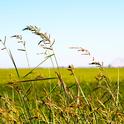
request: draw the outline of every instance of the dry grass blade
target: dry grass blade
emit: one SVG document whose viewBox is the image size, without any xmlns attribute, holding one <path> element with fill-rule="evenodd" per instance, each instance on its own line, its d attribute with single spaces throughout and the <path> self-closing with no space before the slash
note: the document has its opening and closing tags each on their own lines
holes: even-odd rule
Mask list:
<svg viewBox="0 0 124 124">
<path fill-rule="evenodd" d="M 103 66 L 98 62 L 92 62 L 88 64 L 93 65 L 97 65 L 101 67 Z"/>
<path fill-rule="evenodd" d="M 40 28 L 39 28 L 35 26 L 30 26 L 32 25 L 28 26 L 27 27 L 23 29 L 23 31 L 28 30 L 37 35 L 41 37 L 44 41 L 48 41 L 50 44 L 50 41 L 51 43 L 50 38 L 47 34 L 48 33 L 44 33 L 40 32 Z"/>
<path fill-rule="evenodd" d="M 31 79 L 23 80 L 15 81 L 11 82 L 13 81 L 7 83 L 9 84 L 22 83 L 27 82 L 38 81 L 45 80 L 58 79 L 55 77 L 52 77 L 48 78 L 39 78 Z"/>
<path fill-rule="evenodd" d="M 58 78 L 66 94 L 67 95 L 68 95 L 68 91 L 66 85 L 63 80 L 61 76 L 57 71 L 56 73 Z"/>
<path fill-rule="evenodd" d="M 55 38 L 50 46 L 51 47 L 54 45 L 55 41 Z"/>
<path fill-rule="evenodd" d="M 112 99 L 111 95 L 106 101 L 100 103 L 100 101 L 97 101 L 101 104 L 100 105 L 97 109 L 98 110 L 102 107 L 100 106 L 105 107 L 105 104 L 111 100 Z"/>
<path fill-rule="evenodd" d="M 26 42 L 22 37 L 22 35 L 15 35 L 11 36 L 11 38 L 15 38 L 19 41 L 17 42 L 23 45 L 23 48 L 17 50 L 20 51 L 26 52 L 25 53 L 26 59 L 28 67 L 29 69 L 30 67 L 29 60 L 27 51 L 26 46 Z"/>
<path fill-rule="evenodd" d="M 33 32 L 39 32 L 40 30 L 38 27 L 34 26 L 30 26 L 32 25 L 28 26 L 27 27 L 23 29 L 23 31 L 28 30 L 32 31 Z"/>
<path fill-rule="evenodd" d="M 117 98 L 116 102 L 117 108 L 119 105 L 119 99 L 120 87 L 120 79 L 119 81 L 120 77 L 119 79 L 120 73 L 119 72 L 119 68 L 118 66 L 118 70 L 117 83 L 117 94 L 116 98 L 117 96 L 116 100 Z"/>
<path fill-rule="evenodd" d="M 15 38 L 21 40 L 22 40 L 22 36 L 20 35 L 14 35 L 10 37 Z"/>
<path fill-rule="evenodd" d="M 12 61 L 16 71 L 18 78 L 20 78 L 20 77 L 17 66 L 16 65 L 15 61 L 10 50 L 9 51 L 9 55 Z"/>
<path fill-rule="evenodd" d="M 45 40 L 41 40 L 38 44 L 39 45 Z"/>
<path fill-rule="evenodd" d="M 42 61 L 35 67 L 25 75 L 22 77 L 24 78 L 28 76 L 30 74 L 37 68 L 47 60 L 50 58 L 48 57 L 54 56 L 52 55 L 50 56 L 49 56 L 44 60 Z"/>
<path fill-rule="evenodd" d="M 74 72 L 74 66 L 73 65 L 69 65 L 68 69 L 71 73 L 72 76 L 73 74 L 76 84 L 77 82 L 78 92 L 77 96 L 78 96 L 77 100 L 77 104 L 81 103 L 80 102 L 79 97 L 80 97 L 80 93 L 81 93 L 87 105 L 89 105 L 89 103 L 85 95 L 83 90 L 82 89 L 80 85 L 80 83 L 77 77 L 76 78 L 76 74 Z"/>
<path fill-rule="evenodd" d="M 86 55 L 90 56 L 90 54 L 89 50 L 85 49 L 81 47 L 70 47 L 70 49 L 78 49 L 76 50 L 83 53 L 80 55 Z"/>
<path fill-rule="evenodd" d="M 5 35 L 4 42 L 4 46 L 6 42 L 6 37 Z"/>
<path fill-rule="evenodd" d="M 0 50 L 5 50 L 7 48 L 3 48 Z"/>
<path fill-rule="evenodd" d="M 24 51 L 25 52 L 27 50 L 23 49 L 17 49 L 20 51 Z"/>
</svg>

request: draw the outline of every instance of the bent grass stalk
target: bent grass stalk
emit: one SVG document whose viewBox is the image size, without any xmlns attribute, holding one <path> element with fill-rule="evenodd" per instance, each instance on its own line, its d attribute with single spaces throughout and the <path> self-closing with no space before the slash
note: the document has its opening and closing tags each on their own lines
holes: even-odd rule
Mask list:
<svg viewBox="0 0 124 124">
<path fill-rule="evenodd" d="M 30 67 L 29 60 L 27 51 L 26 46 L 26 42 L 22 37 L 21 35 L 14 35 L 10 37 L 15 38 L 19 41 L 17 42 L 23 45 L 23 48 L 17 50 L 20 51 L 25 52 L 26 59 L 28 67 L 29 69 Z"/>
<path fill-rule="evenodd" d="M 118 66 L 117 72 L 118 76 L 117 74 L 117 96 L 116 105 L 118 109 L 119 103 L 119 93 L 120 85 L 119 81 L 120 83 L 119 77 L 120 79 L 119 68 Z"/>
<path fill-rule="evenodd" d="M 6 37 L 5 35 L 4 42 L 1 40 L 0 41 L 2 44 L 4 48 L 0 49 L 2 50 L 6 50 L 6 51 L 8 54 L 10 58 L 10 59 L 12 62 L 16 71 L 16 73 L 19 79 L 20 77 L 17 66 L 16 65 L 15 61 L 11 52 L 10 49 L 7 48 L 6 43 Z"/>
</svg>

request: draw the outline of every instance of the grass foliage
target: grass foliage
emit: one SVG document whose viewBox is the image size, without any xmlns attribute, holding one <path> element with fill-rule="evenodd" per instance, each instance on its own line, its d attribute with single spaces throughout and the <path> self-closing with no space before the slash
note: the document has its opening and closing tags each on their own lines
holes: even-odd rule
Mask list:
<svg viewBox="0 0 124 124">
<path fill-rule="evenodd" d="M 82 55 L 86 55 L 92 57 L 91 65 L 95 65 L 96 68 L 84 69 L 78 68 L 75 69 L 73 65 L 70 65 L 66 68 L 61 69 L 58 64 L 53 45 L 54 45 L 55 41 L 50 35 L 41 31 L 38 27 L 34 26 L 28 26 L 22 30 L 29 31 L 41 38 L 41 40 L 37 43 L 41 48 L 43 52 L 44 59 L 37 65 L 33 68 L 30 68 L 26 43 L 23 39 L 21 35 L 13 35 L 12 38 L 17 38 L 17 43 L 23 43 L 23 48 L 17 50 L 23 51 L 26 57 L 28 69 L 18 69 L 10 49 L 6 46 L 6 37 L 4 40 L 0 40 L 2 46 L 1 50 L 6 51 L 13 64 L 15 69 L 0 69 L 0 123 L 5 124 L 119 124 L 124 123 L 124 106 L 123 99 L 124 101 L 123 82 L 123 73 L 124 69 L 120 68 L 116 69 L 109 69 L 103 68 L 103 63 L 96 61 L 89 51 L 80 47 L 71 47 L 71 49 L 75 49 L 81 53 Z M 53 68 L 43 69 L 45 68 L 39 68 L 41 64 L 49 60 L 50 60 Z"/>
</svg>

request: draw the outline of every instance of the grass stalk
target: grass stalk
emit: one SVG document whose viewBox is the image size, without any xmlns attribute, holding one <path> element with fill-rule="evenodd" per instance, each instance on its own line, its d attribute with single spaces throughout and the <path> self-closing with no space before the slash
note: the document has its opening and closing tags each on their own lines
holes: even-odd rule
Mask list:
<svg viewBox="0 0 124 124">
<path fill-rule="evenodd" d="M 119 103 L 119 96 L 120 84 L 120 75 L 119 68 L 118 66 L 117 72 L 118 76 L 117 74 L 117 96 L 116 105 L 118 109 Z"/>
</svg>

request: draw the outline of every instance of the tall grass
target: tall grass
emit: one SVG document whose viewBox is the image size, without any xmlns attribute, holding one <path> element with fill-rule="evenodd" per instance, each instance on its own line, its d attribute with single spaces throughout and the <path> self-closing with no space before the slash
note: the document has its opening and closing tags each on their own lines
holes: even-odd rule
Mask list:
<svg viewBox="0 0 124 124">
<path fill-rule="evenodd" d="M 1 42 L 3 47 L 2 50 L 6 50 L 14 66 L 18 79 L 14 80 L 10 80 L 7 84 L 1 85 L 0 106 L 0 123 L 11 124 L 29 124 L 27 123 L 34 124 L 84 124 L 104 124 L 113 123 L 117 124 L 124 123 L 124 117 L 123 108 L 124 106 L 120 91 L 119 69 L 118 72 L 118 79 L 114 84 L 111 80 L 107 75 L 103 67 L 103 63 L 96 61 L 89 51 L 89 50 L 85 49 L 81 47 L 71 47 L 71 49 L 75 49 L 83 54 L 81 55 L 86 55 L 90 56 L 93 60 L 89 64 L 97 66 L 99 72 L 96 76 L 96 82 L 94 83 L 90 82 L 86 84 L 86 83 L 79 79 L 75 72 L 75 69 L 73 65 L 69 65 L 67 69 L 70 73 L 67 78 L 73 78 L 73 82 L 67 83 L 67 81 L 63 79 L 63 76 L 59 67 L 53 46 L 55 42 L 50 35 L 41 31 L 38 27 L 34 26 L 28 26 L 22 30 L 25 31 L 29 31 L 41 38 L 41 40 L 37 43 L 41 48 L 43 50 L 44 60 L 41 60 L 41 62 L 33 68 L 30 68 L 29 72 L 23 75 L 19 74 L 19 69 L 17 68 L 16 63 L 10 50 L 6 45 L 6 38 Z M 49 69 L 48 77 L 43 77 L 40 75 L 32 76 L 34 71 L 38 69 L 39 66 L 50 59 L 53 68 L 56 67 L 55 72 L 55 77 L 51 76 L 51 70 Z M 28 53 L 26 47 L 26 41 L 24 41 L 20 35 L 12 35 L 18 40 L 18 42 L 23 44 L 23 49 L 18 49 L 25 52 L 28 67 L 30 67 L 28 56 Z"/>
</svg>

